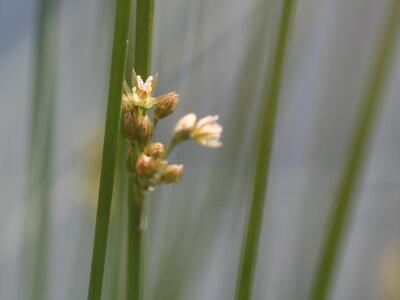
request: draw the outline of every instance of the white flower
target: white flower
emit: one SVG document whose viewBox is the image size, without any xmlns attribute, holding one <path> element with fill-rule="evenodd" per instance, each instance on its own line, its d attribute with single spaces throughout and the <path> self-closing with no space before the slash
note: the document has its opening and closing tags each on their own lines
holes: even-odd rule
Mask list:
<svg viewBox="0 0 400 300">
<path fill-rule="evenodd" d="M 174 129 L 174 134 L 177 136 L 188 138 L 194 129 L 197 118 L 195 114 L 193 113 L 189 113 L 180 119 L 176 125 Z"/>
<path fill-rule="evenodd" d="M 220 139 L 223 129 L 221 125 L 217 122 L 219 118 L 218 114 L 213 116 L 207 116 L 199 120 L 196 124 L 191 136 L 197 143 L 205 147 L 214 148 L 222 146 Z"/>
<path fill-rule="evenodd" d="M 142 78 L 133 71 L 132 82 L 132 88 L 131 90 L 125 80 L 123 87 L 123 93 L 122 98 L 125 103 L 129 103 L 130 102 L 137 106 L 147 109 L 150 109 L 157 101 L 156 97 L 152 97 L 152 92 L 154 91 L 158 76 L 157 74 L 153 76 L 149 76 L 144 83 Z"/>
<path fill-rule="evenodd" d="M 217 121 L 219 117 L 217 115 L 213 116 L 207 116 L 197 121 L 196 114 L 190 113 L 181 118 L 176 125 L 174 131 L 174 140 L 177 142 L 182 141 L 186 139 L 192 138 L 199 144 L 206 147 L 213 148 L 219 147 L 223 144 L 219 140 L 223 129 L 221 125 Z"/>
</svg>

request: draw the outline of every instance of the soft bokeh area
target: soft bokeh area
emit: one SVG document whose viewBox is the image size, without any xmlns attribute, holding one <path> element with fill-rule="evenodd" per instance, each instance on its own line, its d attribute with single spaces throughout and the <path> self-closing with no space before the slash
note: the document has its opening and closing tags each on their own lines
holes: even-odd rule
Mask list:
<svg viewBox="0 0 400 300">
<path fill-rule="evenodd" d="M 145 300 L 211 300 L 234 299 L 241 245 L 253 180 L 257 127 L 266 80 L 270 74 L 270 52 L 276 38 L 282 0 L 155 0 L 152 70 L 160 75 L 156 95 L 176 89 L 181 99 L 177 112 L 158 126 L 157 138 L 166 143 L 176 122 L 184 113 L 195 112 L 200 116 L 218 113 L 224 129 L 222 148 L 214 151 L 187 142 L 173 154 L 171 161 L 185 163 L 185 175 L 179 184 L 165 186 L 151 193 L 146 201 L 147 219 L 145 289 Z M 284 66 L 281 92 L 254 289 L 254 300 L 295 300 L 308 299 L 312 279 L 326 227 L 329 213 L 360 108 L 360 101 L 385 27 L 390 0 L 298 0 Z M 50 18 L 58 36 L 52 45 L 56 54 L 53 78 L 55 84 L 53 140 L 48 231 L 50 239 L 47 260 L 46 299 L 66 300 L 87 298 L 105 118 L 114 18 L 114 0 L 59 0 Z M 30 250 L 37 220 L 31 214 L 31 194 L 26 189 L 31 136 L 31 120 L 37 14 L 37 2 L 32 0 L 0 0 L 0 300 L 29 299 L 32 280 Z M 400 37 L 397 35 L 395 57 L 391 62 L 369 148 L 351 212 L 330 299 L 392 300 L 400 298 L 387 298 L 387 281 L 400 285 L 400 133 Z M 108 247 L 103 299 L 124 299 L 124 277 L 109 264 L 113 257 L 123 256 L 113 239 L 118 236 L 117 223 L 112 217 Z M 32 138 L 45 140 L 49 137 L 44 132 Z"/>
</svg>

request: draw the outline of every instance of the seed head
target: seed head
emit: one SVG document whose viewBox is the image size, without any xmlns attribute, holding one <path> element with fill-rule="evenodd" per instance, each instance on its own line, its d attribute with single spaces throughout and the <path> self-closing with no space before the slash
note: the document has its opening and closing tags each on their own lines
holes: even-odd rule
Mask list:
<svg viewBox="0 0 400 300">
<path fill-rule="evenodd" d="M 179 99 L 178 95 L 174 92 L 170 92 L 170 93 L 160 96 L 156 99 L 158 100 L 154 112 L 156 118 L 161 119 L 171 114 L 176 110 Z"/>
<path fill-rule="evenodd" d="M 144 176 L 149 176 L 153 174 L 157 171 L 157 163 L 155 160 L 148 156 L 144 154 L 141 154 L 136 164 L 136 171 L 139 175 Z"/>
<path fill-rule="evenodd" d="M 147 145 L 149 142 L 152 136 L 153 130 L 153 125 L 148 115 L 144 115 L 146 116 L 139 117 L 137 120 L 137 125 L 136 123 L 137 129 L 137 139 L 141 145 Z"/>
<path fill-rule="evenodd" d="M 122 114 L 122 124 L 121 129 L 122 127 L 122 132 L 125 138 L 126 138 L 132 143 L 135 141 L 136 135 L 135 113 L 131 112 L 126 112 Z"/>
<path fill-rule="evenodd" d="M 164 157 L 165 151 L 164 145 L 161 143 L 158 142 L 150 144 L 144 149 L 144 154 L 155 159 L 161 159 Z"/>
<path fill-rule="evenodd" d="M 165 183 L 174 183 L 178 182 L 182 178 L 184 165 L 171 164 L 173 165 L 169 165 L 165 166 L 161 172 L 161 181 Z"/>
</svg>

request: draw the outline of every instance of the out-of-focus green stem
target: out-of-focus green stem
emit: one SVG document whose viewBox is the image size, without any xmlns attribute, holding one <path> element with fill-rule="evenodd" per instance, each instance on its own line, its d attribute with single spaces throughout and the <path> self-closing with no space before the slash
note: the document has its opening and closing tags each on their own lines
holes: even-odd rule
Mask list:
<svg viewBox="0 0 400 300">
<path fill-rule="evenodd" d="M 105 258 L 108 235 L 109 224 L 114 177 L 117 149 L 118 132 L 120 123 L 120 109 L 122 89 L 122 85 L 124 78 L 126 56 L 127 54 L 127 45 L 131 7 L 131 0 L 117 0 L 116 9 L 112 58 L 109 83 L 109 90 L 103 153 L 98 202 L 92 260 L 90 282 L 88 296 L 88 300 L 100 300 L 101 298 L 104 270 Z"/>
<path fill-rule="evenodd" d="M 41 300 L 46 298 L 45 291 L 47 279 L 49 244 L 50 208 L 51 207 L 50 194 L 52 178 L 54 120 L 56 87 L 58 24 L 57 20 L 58 10 L 58 0 L 42 0 L 38 2 L 37 33 L 35 41 L 34 80 L 31 114 L 31 136 L 29 156 L 27 197 L 32 204 L 32 208 L 28 211 L 29 216 L 33 211 L 35 216 L 33 220 L 27 215 L 28 222 L 34 222 L 35 227 L 34 240 L 33 285 L 29 298 Z M 32 224 L 27 224 L 27 228 L 31 228 Z"/>
<path fill-rule="evenodd" d="M 289 32 L 291 18 L 294 10 L 294 0 L 283 0 L 282 11 L 276 47 L 273 60 L 272 75 L 271 81 L 266 84 L 266 88 L 264 106 L 260 116 L 259 133 L 257 144 L 256 162 L 251 203 L 244 236 L 242 248 L 242 254 L 236 289 L 236 300 L 243 300 L 251 299 L 257 255 L 259 245 L 260 233 L 263 216 L 264 200 L 266 195 L 270 162 L 278 104 L 280 93 L 283 66 Z"/>
<path fill-rule="evenodd" d="M 337 258 L 343 239 L 346 234 L 347 229 L 346 225 L 349 213 L 353 205 L 355 188 L 359 180 L 360 175 L 367 149 L 367 145 L 377 113 L 378 106 L 382 98 L 382 90 L 390 63 L 390 59 L 394 51 L 394 44 L 397 31 L 400 25 L 400 0 L 393 0 L 393 5 L 389 13 L 388 25 L 383 34 L 381 42 L 378 46 L 377 56 L 367 82 L 365 92 L 362 97 L 361 112 L 351 143 L 349 151 L 347 155 L 346 162 L 339 186 L 333 202 L 333 208 L 329 219 L 330 223 L 322 250 L 320 259 L 316 271 L 310 298 L 312 300 L 323 300 L 328 299 L 333 276 L 337 262 Z"/>
<path fill-rule="evenodd" d="M 141 188 L 136 176 L 130 175 L 128 181 L 128 227 L 127 272 L 127 300 L 134 300 L 141 299 L 142 295 L 143 269 L 143 255 L 142 250 L 144 246 L 143 241 L 143 230 L 142 225 L 144 198 L 144 192 Z M 144 78 L 148 76 L 150 72 L 151 62 L 153 18 L 154 4 L 153 0 L 137 0 L 136 13 L 135 53 L 134 60 L 134 65 L 136 73 Z"/>
</svg>

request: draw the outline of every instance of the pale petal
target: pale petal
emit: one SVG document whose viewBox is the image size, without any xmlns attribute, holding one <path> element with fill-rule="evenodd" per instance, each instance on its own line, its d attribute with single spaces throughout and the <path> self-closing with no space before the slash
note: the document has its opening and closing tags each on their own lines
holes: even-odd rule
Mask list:
<svg viewBox="0 0 400 300">
<path fill-rule="evenodd" d="M 196 126 L 198 128 L 204 126 L 206 124 L 212 123 L 216 122 L 219 118 L 218 114 L 213 116 L 208 116 L 201 118 L 198 122 Z"/>
<path fill-rule="evenodd" d="M 137 75 L 134 69 L 132 71 L 132 87 L 138 87 L 137 76 Z"/>
<path fill-rule="evenodd" d="M 123 84 L 123 92 L 128 95 L 131 95 L 132 94 L 131 90 L 128 85 L 126 81 L 124 81 Z"/>
<path fill-rule="evenodd" d="M 196 123 L 197 117 L 194 113 L 189 113 L 180 119 L 177 123 L 174 129 L 175 132 L 181 131 L 187 129 L 194 127 L 195 123 Z"/>
</svg>

